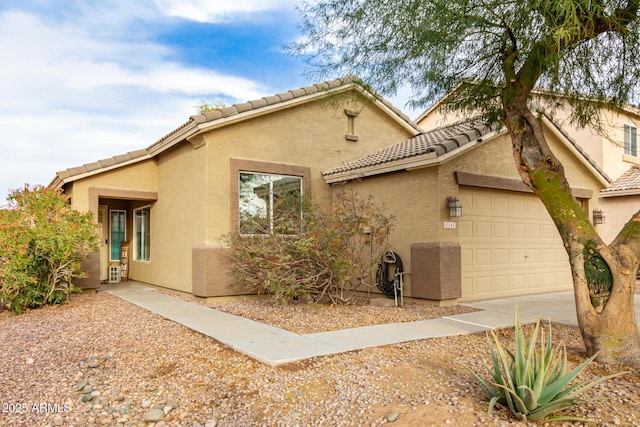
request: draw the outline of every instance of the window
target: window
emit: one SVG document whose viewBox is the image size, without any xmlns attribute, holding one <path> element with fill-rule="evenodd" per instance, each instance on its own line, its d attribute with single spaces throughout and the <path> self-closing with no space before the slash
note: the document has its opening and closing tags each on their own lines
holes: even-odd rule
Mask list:
<svg viewBox="0 0 640 427">
<path fill-rule="evenodd" d="M 110 261 L 120 261 L 120 257 L 121 243 L 126 240 L 126 211 L 122 210 L 110 210 Z"/>
<path fill-rule="evenodd" d="M 144 208 L 134 210 L 134 259 L 137 261 L 150 261 L 150 207 L 142 207 Z"/>
<path fill-rule="evenodd" d="M 264 234 L 268 233 L 289 234 L 298 234 L 301 220 L 302 186 L 302 177 L 244 172 L 239 173 L 239 226 L 241 234 Z"/>
<path fill-rule="evenodd" d="M 624 154 L 636 157 L 638 156 L 637 151 L 637 129 L 634 125 L 624 124 Z"/>
</svg>

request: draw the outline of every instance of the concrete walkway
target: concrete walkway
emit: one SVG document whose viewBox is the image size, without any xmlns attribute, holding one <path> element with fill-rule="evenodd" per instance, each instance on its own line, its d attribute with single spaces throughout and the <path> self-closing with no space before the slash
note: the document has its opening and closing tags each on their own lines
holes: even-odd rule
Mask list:
<svg viewBox="0 0 640 427">
<path fill-rule="evenodd" d="M 231 348 L 270 366 L 275 366 L 319 356 L 323 356 L 367 348 L 423 339 L 482 332 L 494 328 L 510 327 L 514 325 L 515 306 L 518 306 L 521 323 L 530 323 L 540 319 L 577 327 L 577 320 L 573 296 L 571 291 L 490 300 L 463 304 L 483 311 L 435 319 L 411 322 L 386 324 L 301 335 L 241 317 L 216 310 L 156 291 L 151 287 L 135 282 L 127 282 L 116 285 L 104 286 L 103 290 L 134 304 L 210 337 Z M 639 320 L 640 295 L 636 295 L 636 315 Z"/>
</svg>

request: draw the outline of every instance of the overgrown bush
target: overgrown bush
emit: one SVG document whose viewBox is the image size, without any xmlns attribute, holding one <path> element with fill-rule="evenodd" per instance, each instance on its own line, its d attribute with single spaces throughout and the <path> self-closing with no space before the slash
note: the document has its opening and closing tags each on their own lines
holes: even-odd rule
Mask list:
<svg viewBox="0 0 640 427">
<path fill-rule="evenodd" d="M 286 302 L 293 298 L 298 298 L 316 301 L 327 298 L 333 303 L 346 303 L 354 290 L 366 290 L 370 285 L 370 277 L 379 255 L 387 249 L 388 237 L 394 222 L 394 217 L 385 213 L 382 207 L 374 204 L 372 197 L 362 198 L 353 192 L 342 192 L 335 197 L 330 211 L 324 211 L 317 205 L 306 203 L 296 209 L 275 209 L 274 230 L 287 230 L 287 233 L 267 232 L 257 219 L 253 225 L 261 231 L 253 235 L 233 233 L 228 238 L 232 251 L 230 275 L 233 283 L 244 291 L 254 293 L 267 292 L 280 302 Z"/>
<path fill-rule="evenodd" d="M 9 204 L 7 209 L 0 210 L 0 302 L 13 312 L 20 313 L 29 308 L 35 308 L 48 304 L 58 304 L 66 301 L 69 294 L 79 290 L 72 282 L 74 278 L 86 277 L 81 270 L 82 256 L 97 249 L 98 238 L 93 217 L 90 213 L 79 213 L 71 208 L 66 197 L 59 190 L 38 186 L 32 188 L 26 186 L 22 189 L 12 191 L 7 198 Z"/>
<path fill-rule="evenodd" d="M 491 331 L 492 341 L 487 334 L 492 365 L 487 367 L 492 379 L 487 381 L 468 367 L 467 368 L 479 381 L 483 390 L 489 399 L 489 414 L 495 405 L 506 407 L 520 421 L 535 421 L 543 419 L 585 421 L 573 416 L 552 415 L 574 406 L 597 399 L 583 399 L 578 396 L 606 380 L 626 373 L 622 372 L 569 385 L 595 358 L 597 354 L 589 358 L 567 373 L 567 358 L 566 349 L 563 344 L 553 347 L 550 322 L 546 338 L 538 320 L 528 343 L 525 337 L 516 311 L 514 347 L 513 352 L 503 346 L 494 330 Z M 535 348 L 538 337 L 540 337 L 538 350 Z"/>
</svg>

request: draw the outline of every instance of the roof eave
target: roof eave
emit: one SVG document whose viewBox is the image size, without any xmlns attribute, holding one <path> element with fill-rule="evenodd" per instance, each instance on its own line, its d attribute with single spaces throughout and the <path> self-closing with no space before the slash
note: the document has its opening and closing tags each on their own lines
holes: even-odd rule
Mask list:
<svg viewBox="0 0 640 427">
<path fill-rule="evenodd" d="M 473 141 L 463 145 L 456 149 L 439 156 L 434 152 L 411 157 L 381 164 L 333 174 L 324 177 L 325 183 L 330 184 L 359 179 L 366 177 L 401 171 L 403 170 L 410 171 L 438 165 L 450 160 L 463 154 L 481 144 L 484 144 L 502 134 L 506 133 L 506 129 L 499 132 L 492 131 Z"/>
<path fill-rule="evenodd" d="M 92 176 L 106 172 L 140 162 L 152 158 L 151 154 L 147 154 L 142 156 L 131 159 L 120 163 L 116 163 L 112 165 L 78 174 L 72 175 L 66 178 L 62 178 L 59 171 L 55 177 L 50 184 L 53 188 L 60 188 L 66 184 L 74 181 Z"/>
<path fill-rule="evenodd" d="M 640 195 L 640 190 L 639 188 L 635 188 L 633 189 L 616 190 L 602 191 L 599 193 L 599 197 L 604 198 L 614 197 L 631 196 Z"/>
<path fill-rule="evenodd" d="M 252 118 L 258 117 L 306 103 L 324 97 L 354 89 L 367 96 L 372 96 L 363 90 L 360 85 L 355 82 L 350 82 L 341 86 L 294 98 L 289 100 L 242 112 L 226 117 L 218 118 L 214 120 L 198 123 L 193 127 L 180 134 L 171 135 L 177 137 L 169 142 L 161 144 L 157 149 L 163 151 L 180 141 L 178 138 L 189 140 L 209 131 L 240 122 Z M 386 112 L 391 118 L 415 136 L 423 131 L 418 126 L 405 119 L 381 100 L 375 97 L 373 103 Z"/>
</svg>

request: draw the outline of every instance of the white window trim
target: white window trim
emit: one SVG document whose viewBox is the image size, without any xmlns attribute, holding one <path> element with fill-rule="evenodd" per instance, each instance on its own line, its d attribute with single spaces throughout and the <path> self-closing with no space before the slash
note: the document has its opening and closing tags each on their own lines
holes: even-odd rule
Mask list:
<svg viewBox="0 0 640 427">
<path fill-rule="evenodd" d="M 145 263 L 151 262 L 151 256 L 149 253 L 149 259 L 139 259 L 138 248 L 138 234 L 136 228 L 136 212 L 141 210 L 148 209 L 149 211 L 149 229 L 150 227 L 150 223 L 151 205 L 146 205 L 138 208 L 134 209 L 133 214 L 133 219 L 134 223 L 133 224 L 134 256 L 132 260 L 136 262 L 147 262 Z M 150 253 L 150 246 L 149 251 Z M 150 236 L 150 231 L 149 234 Z"/>
<path fill-rule="evenodd" d="M 639 158 L 638 153 L 639 149 L 637 139 L 638 133 L 636 125 L 629 123 L 625 123 L 623 126 L 623 152 L 624 156 L 635 158 Z M 627 152 L 626 138 L 627 132 L 626 133 L 627 126 L 630 130 L 629 135 L 636 135 L 636 140 L 635 155 L 633 153 L 631 145 L 631 141 L 629 141 L 629 152 Z"/>
</svg>

